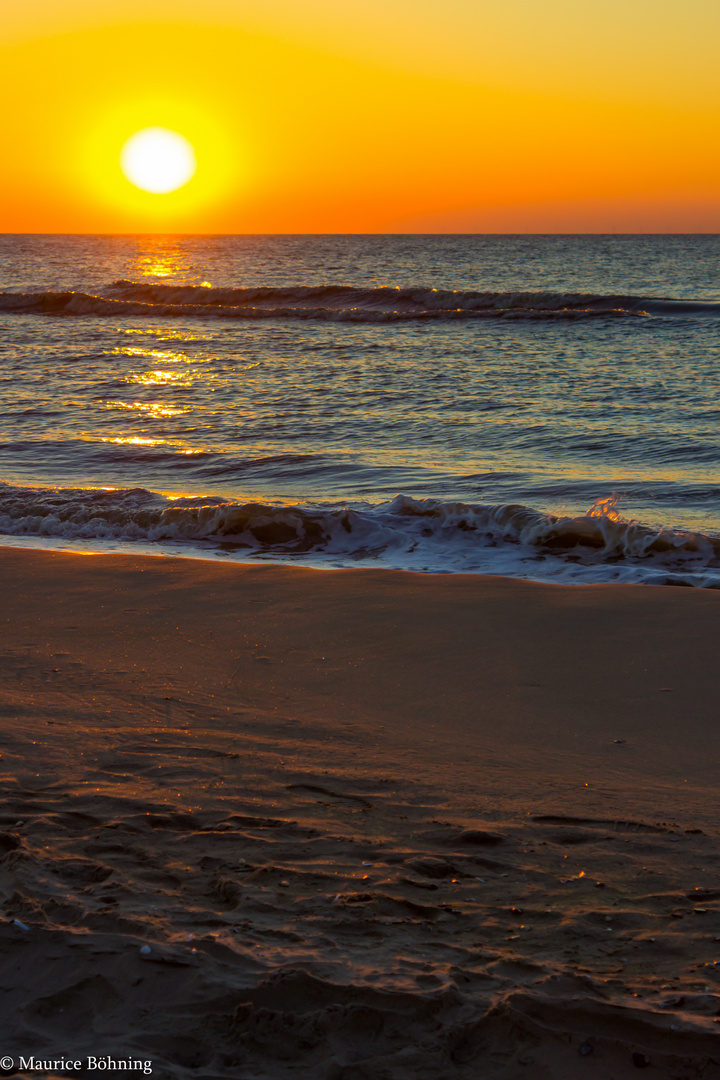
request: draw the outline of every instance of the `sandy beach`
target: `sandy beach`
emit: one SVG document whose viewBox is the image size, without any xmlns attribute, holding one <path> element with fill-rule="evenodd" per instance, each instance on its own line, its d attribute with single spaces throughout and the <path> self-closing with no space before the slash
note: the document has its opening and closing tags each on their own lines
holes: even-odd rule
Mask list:
<svg viewBox="0 0 720 1080">
<path fill-rule="evenodd" d="M 76 1075 L 98 1076 L 87 1057 L 152 1063 L 152 1076 L 203 1080 L 311 1077 L 315 1080 L 540 1080 L 580 1076 L 619 1080 L 645 1067 L 666 1078 L 720 1077 L 720 869 L 717 812 L 718 711 L 717 666 L 720 594 L 709 590 L 624 585 L 556 586 L 495 577 L 356 570 L 323 571 L 182 559 L 64 554 L 2 547 L 0 911 L 1 1048 L 20 1075 L 69 1075 L 69 1070 L 20 1069 L 20 1060 L 81 1059 Z"/>
</svg>

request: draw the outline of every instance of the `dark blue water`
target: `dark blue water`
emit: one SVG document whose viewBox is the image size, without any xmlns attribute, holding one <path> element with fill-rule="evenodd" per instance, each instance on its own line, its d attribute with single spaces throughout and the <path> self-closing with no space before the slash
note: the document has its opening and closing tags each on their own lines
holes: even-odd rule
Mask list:
<svg viewBox="0 0 720 1080">
<path fill-rule="evenodd" d="M 718 236 L 520 236 L 122 237 L 0 237 L 0 529 L 6 541 L 183 552 L 237 558 L 272 558 L 321 565 L 384 565 L 433 570 L 469 570 L 568 580 L 673 580 L 715 585 L 720 525 L 720 290 L 717 277 Z"/>
</svg>

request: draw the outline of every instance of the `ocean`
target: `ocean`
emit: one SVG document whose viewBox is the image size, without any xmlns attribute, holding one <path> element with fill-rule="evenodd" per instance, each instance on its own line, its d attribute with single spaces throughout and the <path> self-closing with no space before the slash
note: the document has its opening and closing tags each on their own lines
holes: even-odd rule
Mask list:
<svg viewBox="0 0 720 1080">
<path fill-rule="evenodd" d="M 717 235 L 123 236 L 6 235 L 0 238 L 0 543 L 72 550 L 176 554 L 227 560 L 262 560 L 318 567 L 388 567 L 435 573 L 480 573 L 576 583 L 612 581 L 720 587 L 720 239 Z"/>
</svg>

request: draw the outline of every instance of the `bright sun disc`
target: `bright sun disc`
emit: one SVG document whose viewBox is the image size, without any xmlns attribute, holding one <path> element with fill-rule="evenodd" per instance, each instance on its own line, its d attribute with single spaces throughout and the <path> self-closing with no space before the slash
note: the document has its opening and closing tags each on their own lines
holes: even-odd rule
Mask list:
<svg viewBox="0 0 720 1080">
<path fill-rule="evenodd" d="M 185 185 L 193 176 L 196 170 L 196 158 L 192 145 L 181 135 L 166 128 L 152 127 L 137 132 L 128 139 L 122 149 L 120 157 L 121 169 L 129 181 L 137 187 L 152 193 L 167 193 Z"/>
</svg>

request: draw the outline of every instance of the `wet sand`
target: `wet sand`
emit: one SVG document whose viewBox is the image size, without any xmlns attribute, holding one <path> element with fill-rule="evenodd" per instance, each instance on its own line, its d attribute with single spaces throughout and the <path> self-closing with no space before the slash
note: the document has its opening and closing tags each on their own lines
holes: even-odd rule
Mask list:
<svg viewBox="0 0 720 1080">
<path fill-rule="evenodd" d="M 487 1080 L 631 1077 L 646 1064 L 662 1077 L 720 1077 L 720 866 L 717 823 L 718 697 L 716 672 L 720 598 L 717 592 L 661 587 L 544 585 L 499 578 L 231 565 L 179 559 L 84 556 L 3 548 L 0 665 L 2 800 L 0 811 L 0 1051 L 13 1057 L 151 1059 L 154 1077 L 350 1080 Z"/>
</svg>

